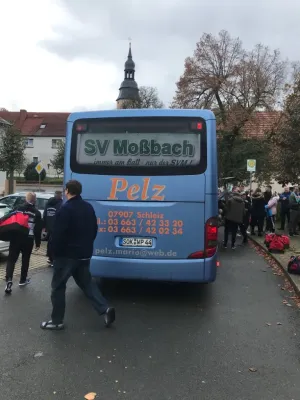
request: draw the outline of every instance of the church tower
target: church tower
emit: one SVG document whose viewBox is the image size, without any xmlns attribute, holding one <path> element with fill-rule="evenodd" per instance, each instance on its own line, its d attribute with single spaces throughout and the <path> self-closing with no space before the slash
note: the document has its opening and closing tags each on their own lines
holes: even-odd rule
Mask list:
<svg viewBox="0 0 300 400">
<path fill-rule="evenodd" d="M 135 80 L 135 64 L 132 58 L 131 42 L 129 44 L 129 48 L 128 57 L 124 67 L 124 79 L 119 89 L 119 95 L 116 101 L 118 109 L 122 108 L 122 104 L 126 101 L 139 101 L 139 91 L 138 86 Z"/>
</svg>

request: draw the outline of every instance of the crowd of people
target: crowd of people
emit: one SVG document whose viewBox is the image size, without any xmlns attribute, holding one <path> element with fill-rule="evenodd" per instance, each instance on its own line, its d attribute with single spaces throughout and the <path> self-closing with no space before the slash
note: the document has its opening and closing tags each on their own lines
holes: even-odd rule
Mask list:
<svg viewBox="0 0 300 400">
<path fill-rule="evenodd" d="M 283 231 L 287 228 L 290 236 L 299 236 L 298 232 L 300 221 L 300 194 L 298 186 L 284 188 L 282 194 L 272 193 L 272 186 L 268 186 L 264 192 L 260 187 L 251 192 L 235 187 L 231 192 L 226 194 L 224 201 L 219 202 L 219 209 L 221 209 L 224 216 L 224 247 L 227 248 L 229 235 L 231 232 L 231 248 L 235 250 L 236 238 L 239 230 L 243 238 L 243 244 L 247 244 L 248 235 L 254 235 L 263 236 L 264 233 L 274 233 L 276 228 L 277 218 L 279 215 L 280 225 L 279 230 Z"/>
<path fill-rule="evenodd" d="M 66 201 L 63 205 L 61 192 L 56 192 L 54 197 L 49 200 L 46 206 L 43 220 L 40 212 L 36 207 L 36 194 L 27 192 L 25 203 L 18 207 L 5 217 L 6 227 L 13 215 L 22 214 L 28 218 L 28 227 L 26 231 L 17 230 L 15 222 L 11 224 L 12 236 L 10 242 L 9 253 L 6 271 L 6 281 L 5 294 L 12 295 L 13 277 L 16 261 L 22 253 L 21 277 L 19 283 L 20 288 L 29 284 L 28 272 L 31 254 L 34 248 L 38 250 L 40 246 L 42 229 L 46 227 L 49 236 L 47 250 L 48 262 L 53 268 L 53 274 L 51 286 L 52 315 L 50 320 L 42 322 L 41 329 L 58 330 L 64 329 L 65 299 L 66 285 L 70 277 L 73 277 L 76 283 L 88 298 L 99 315 L 103 315 L 106 326 L 110 326 L 115 320 L 115 309 L 109 306 L 107 301 L 101 293 L 96 283 L 92 278 L 90 272 L 90 261 L 92 256 L 94 241 L 97 235 L 98 227 L 97 220 L 93 206 L 81 198 L 82 186 L 80 182 L 73 180 L 67 183 L 65 187 Z"/>
</svg>

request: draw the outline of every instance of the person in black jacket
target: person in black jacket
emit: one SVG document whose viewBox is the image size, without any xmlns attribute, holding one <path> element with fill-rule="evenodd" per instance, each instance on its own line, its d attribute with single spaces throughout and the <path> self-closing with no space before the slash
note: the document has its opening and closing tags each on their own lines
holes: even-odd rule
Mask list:
<svg viewBox="0 0 300 400">
<path fill-rule="evenodd" d="M 30 279 L 27 278 L 31 254 L 35 243 L 37 251 L 40 248 L 42 227 L 42 220 L 40 211 L 35 207 L 36 197 L 35 193 L 28 192 L 26 195 L 26 199 L 25 203 L 19 206 L 16 210 L 24 213 L 29 216 L 29 231 L 28 236 L 20 235 L 16 235 L 10 242 L 9 253 L 6 271 L 6 285 L 5 292 L 10 295 L 12 291 L 14 268 L 20 254 L 22 252 L 22 258 L 21 275 L 19 285 L 21 287 L 30 283 Z"/>
<path fill-rule="evenodd" d="M 96 283 L 92 278 L 89 270 L 90 262 L 93 252 L 93 244 L 97 234 L 98 228 L 96 216 L 92 206 L 81 198 L 82 186 L 80 182 L 72 180 L 66 184 L 65 193 L 67 201 L 60 209 L 56 215 L 52 237 L 52 248 L 54 259 L 54 270 L 51 287 L 52 286 L 51 300 L 53 308 L 51 318 L 49 321 L 42 322 L 41 328 L 51 330 L 60 330 L 64 328 L 65 301 L 66 283 L 72 275 L 77 284 L 91 302 L 98 314 L 103 315 L 107 327 L 115 321 L 115 312 L 114 308 L 108 306 L 107 302 L 101 293 Z"/>
<path fill-rule="evenodd" d="M 266 214 L 265 209 L 265 199 L 260 188 L 257 188 L 254 192 L 252 196 L 251 220 L 251 235 L 255 235 L 255 231 L 254 230 L 256 225 L 258 228 L 258 236 L 262 236 L 265 214 Z"/>
<path fill-rule="evenodd" d="M 48 260 L 47 261 L 52 267 L 53 265 L 53 257 L 51 245 L 52 243 L 52 236 L 54 224 L 55 216 L 57 212 L 60 208 L 62 204 L 62 192 L 60 191 L 56 191 L 55 196 L 49 199 L 45 207 L 43 218 L 44 222 L 44 225 L 48 234 L 47 253 Z"/>
</svg>

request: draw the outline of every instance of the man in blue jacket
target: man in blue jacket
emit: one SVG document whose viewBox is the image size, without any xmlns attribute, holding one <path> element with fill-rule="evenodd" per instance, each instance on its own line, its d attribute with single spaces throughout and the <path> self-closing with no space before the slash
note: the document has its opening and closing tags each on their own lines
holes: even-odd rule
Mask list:
<svg viewBox="0 0 300 400">
<path fill-rule="evenodd" d="M 80 182 L 72 180 L 66 184 L 65 191 L 67 201 L 56 214 L 52 237 L 52 250 L 54 258 L 54 270 L 51 287 L 52 287 L 51 299 L 53 308 L 51 318 L 49 321 L 42 322 L 41 328 L 51 330 L 60 330 L 64 328 L 65 301 L 66 283 L 72 275 L 77 284 L 83 291 L 94 307 L 99 315 L 103 315 L 106 326 L 111 325 L 115 319 L 115 312 L 114 308 L 108 306 L 106 299 L 103 297 L 96 283 L 92 278 L 89 270 L 90 262 L 93 252 L 93 244 L 96 237 L 98 228 L 96 216 L 93 207 L 81 198 L 82 186 Z"/>
</svg>

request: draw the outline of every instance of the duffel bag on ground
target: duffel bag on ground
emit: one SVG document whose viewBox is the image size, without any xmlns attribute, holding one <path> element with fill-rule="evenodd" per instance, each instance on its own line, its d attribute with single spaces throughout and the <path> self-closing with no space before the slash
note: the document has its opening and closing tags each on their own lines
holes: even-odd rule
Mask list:
<svg viewBox="0 0 300 400">
<path fill-rule="evenodd" d="M 278 235 L 274 233 L 270 234 L 267 234 L 265 237 L 265 244 L 269 251 L 269 252 L 274 253 L 282 253 L 284 252 L 287 245 L 289 245 L 289 240 L 287 243 L 287 241 L 282 235 Z"/>
<path fill-rule="evenodd" d="M 288 272 L 292 274 L 296 274 L 300 275 L 300 257 L 298 256 L 291 256 L 290 260 L 288 264 Z"/>
</svg>

